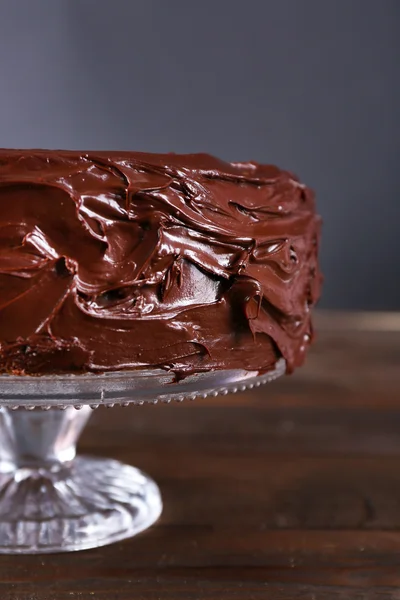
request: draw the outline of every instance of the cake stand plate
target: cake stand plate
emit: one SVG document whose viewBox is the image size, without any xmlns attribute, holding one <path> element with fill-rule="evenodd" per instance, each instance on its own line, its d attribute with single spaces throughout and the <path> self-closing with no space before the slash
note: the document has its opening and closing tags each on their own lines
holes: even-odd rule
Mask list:
<svg viewBox="0 0 400 600">
<path fill-rule="evenodd" d="M 89 549 L 130 537 L 146 529 L 158 519 L 162 510 L 161 494 L 155 482 L 140 470 L 111 459 L 75 456 L 77 441 L 93 409 L 101 405 L 107 406 L 177 401 L 250 389 L 273 380 L 285 372 L 286 362 L 282 359 L 277 362 L 274 370 L 262 376 L 243 370 L 215 371 L 193 375 L 179 382 L 174 381 L 174 375 L 161 370 L 126 371 L 100 375 L 75 375 L 28 377 L 0 375 L 0 553 L 13 554 L 38 554 Z"/>
</svg>

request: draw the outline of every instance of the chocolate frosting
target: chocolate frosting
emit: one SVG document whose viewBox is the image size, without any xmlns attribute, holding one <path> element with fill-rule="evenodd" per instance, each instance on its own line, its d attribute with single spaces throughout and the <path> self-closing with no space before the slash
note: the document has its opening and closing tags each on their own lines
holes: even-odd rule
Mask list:
<svg viewBox="0 0 400 600">
<path fill-rule="evenodd" d="M 273 368 L 278 358 L 285 357 L 289 371 L 301 364 L 312 335 L 310 308 L 319 297 L 320 281 L 317 260 L 320 220 L 315 213 L 313 194 L 291 174 L 276 167 L 252 163 L 227 163 L 207 155 L 146 154 L 130 152 L 86 152 L 31 150 L 0 150 L 0 373 L 33 374 L 91 372 L 156 367 L 171 369 L 179 375 L 212 369 L 243 368 L 261 373 Z"/>
</svg>

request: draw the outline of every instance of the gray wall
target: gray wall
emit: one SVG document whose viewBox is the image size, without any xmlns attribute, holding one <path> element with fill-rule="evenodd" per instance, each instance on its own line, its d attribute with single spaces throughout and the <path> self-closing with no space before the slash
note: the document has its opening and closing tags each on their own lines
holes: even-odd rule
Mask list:
<svg viewBox="0 0 400 600">
<path fill-rule="evenodd" d="M 327 307 L 400 309 L 400 210 L 398 161 L 400 141 L 399 118 L 400 0 L 0 0 L 0 145 L 12 147 L 54 147 L 92 149 L 128 149 L 187 152 L 206 151 L 226 159 L 270 161 L 295 171 L 318 192 L 319 208 L 325 220 L 322 259 L 326 280 L 322 305 Z"/>
</svg>

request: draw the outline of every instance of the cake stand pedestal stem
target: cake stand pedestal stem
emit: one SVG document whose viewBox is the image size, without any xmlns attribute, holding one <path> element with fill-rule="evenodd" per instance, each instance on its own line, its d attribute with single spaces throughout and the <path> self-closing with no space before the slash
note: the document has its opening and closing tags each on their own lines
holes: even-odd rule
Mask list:
<svg viewBox="0 0 400 600">
<path fill-rule="evenodd" d="M 48 411 L 37 409 L 28 411 L 24 409 L 12 410 L 5 408 L 0 408 L 0 472 L 23 468 L 50 468 L 65 467 L 75 458 L 77 441 L 92 412 L 89 406 L 84 406 L 80 411 L 71 407 L 65 410 L 52 409 Z"/>
</svg>

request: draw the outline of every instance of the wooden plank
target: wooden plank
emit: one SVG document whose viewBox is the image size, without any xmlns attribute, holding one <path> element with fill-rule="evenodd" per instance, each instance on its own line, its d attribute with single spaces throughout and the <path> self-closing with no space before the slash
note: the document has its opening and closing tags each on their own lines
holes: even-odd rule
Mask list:
<svg viewBox="0 0 400 600">
<path fill-rule="evenodd" d="M 114 585 L 105 584 L 104 588 L 93 591 L 92 581 L 87 582 L 88 592 L 83 592 L 79 589 L 65 592 L 61 591 L 58 586 L 35 592 L 25 589 L 17 588 L 13 591 L 6 591 L 1 600 L 36 600 L 40 598 L 44 600 L 171 600 L 358 600 L 400 600 L 400 593 L 397 588 L 387 587 L 372 588 L 340 586 L 314 586 L 299 584 L 273 583 L 252 581 L 251 577 L 244 582 L 226 578 L 217 571 L 209 573 L 195 572 L 182 574 L 172 577 L 155 571 L 137 578 L 133 577 L 128 582 L 116 580 Z"/>
<path fill-rule="evenodd" d="M 136 407 L 98 411 L 83 437 L 80 447 L 84 453 L 110 454 L 123 460 L 136 457 L 153 470 L 175 468 L 177 460 L 181 466 L 192 463 L 208 468 L 210 461 L 221 465 L 225 458 L 241 461 L 263 459 L 282 454 L 288 455 L 292 453 L 315 456 L 328 455 L 396 455 L 400 453 L 400 411 L 392 407 L 379 410 L 325 406 L 323 400 L 316 406 L 280 406 L 280 397 L 274 398 L 247 409 L 243 406 L 226 406 L 205 407 L 200 401 L 195 405 L 184 404 L 177 407 Z M 205 460 L 198 463 L 199 451 Z M 98 437 L 102 437 L 102 447 L 98 446 Z M 222 468 L 229 468 L 225 463 Z"/>
</svg>

